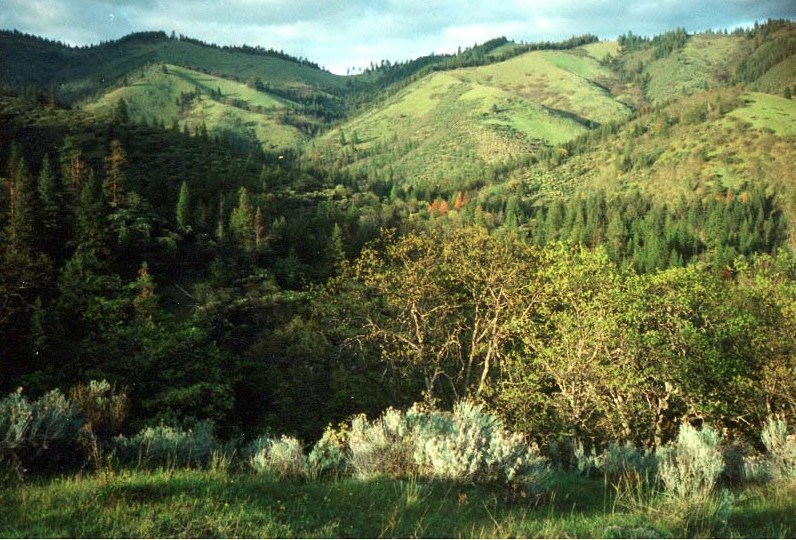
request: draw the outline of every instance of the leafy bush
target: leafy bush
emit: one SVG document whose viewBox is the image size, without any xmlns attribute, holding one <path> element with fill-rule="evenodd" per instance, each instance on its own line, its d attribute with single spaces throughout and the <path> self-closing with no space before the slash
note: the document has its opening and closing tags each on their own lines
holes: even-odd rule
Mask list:
<svg viewBox="0 0 796 540">
<path fill-rule="evenodd" d="M 172 427 L 163 425 L 145 428 L 133 437 L 118 436 L 114 441 L 118 456 L 123 463 L 148 467 L 207 467 L 218 453 L 225 450 L 224 446 L 214 438 L 212 421 L 197 422 L 193 429 L 185 430 L 179 427 Z"/>
<path fill-rule="evenodd" d="M 35 401 L 28 401 L 20 389 L 0 400 L 0 458 L 12 461 L 25 468 L 45 466 L 48 460 L 58 461 L 67 456 L 75 456 L 79 454 L 78 443 L 80 431 L 84 423 L 76 406 L 68 401 L 60 390 L 53 390 Z"/>
<path fill-rule="evenodd" d="M 336 430 L 330 426 L 327 427 L 322 436 L 313 447 L 309 454 L 307 460 L 308 472 L 314 478 L 330 474 L 335 476 L 343 474 L 348 468 L 347 439 L 347 433 L 344 429 Z"/>
<path fill-rule="evenodd" d="M 250 466 L 258 473 L 271 473 L 280 478 L 298 478 L 303 476 L 305 472 L 305 459 L 301 443 L 295 438 L 283 435 L 280 439 L 275 439 L 268 436 L 263 436 L 254 441 L 250 447 L 251 451 Z"/>
<path fill-rule="evenodd" d="M 768 452 L 768 457 L 772 474 L 776 477 L 788 478 L 792 478 L 796 477 L 796 436 L 788 434 L 788 426 L 785 420 L 770 419 L 764 427 L 761 434 L 762 441 Z"/>
</svg>

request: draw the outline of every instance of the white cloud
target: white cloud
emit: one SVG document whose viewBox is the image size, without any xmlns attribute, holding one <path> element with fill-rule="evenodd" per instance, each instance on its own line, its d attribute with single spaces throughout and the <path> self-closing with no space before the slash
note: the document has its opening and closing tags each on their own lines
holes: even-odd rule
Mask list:
<svg viewBox="0 0 796 540">
<path fill-rule="evenodd" d="M 530 41 L 565 39 L 575 34 L 592 33 L 602 37 L 614 37 L 629 30 L 639 34 L 655 34 L 680 26 L 694 31 L 709 28 L 733 27 L 741 22 L 781 17 L 796 18 L 796 2 L 789 0 L 646 0 L 621 3 L 614 0 L 505 0 L 499 3 L 468 0 L 191 0 L 0 0 L 0 28 L 13 28 L 74 44 L 84 44 L 118 38 L 132 31 L 151 30 L 175 31 L 202 40 L 219 44 L 248 44 L 281 49 L 291 54 L 308 58 L 341 74 L 350 66 L 365 66 L 380 59 L 405 60 L 433 52 L 450 52 L 503 35 L 511 39 Z"/>
</svg>

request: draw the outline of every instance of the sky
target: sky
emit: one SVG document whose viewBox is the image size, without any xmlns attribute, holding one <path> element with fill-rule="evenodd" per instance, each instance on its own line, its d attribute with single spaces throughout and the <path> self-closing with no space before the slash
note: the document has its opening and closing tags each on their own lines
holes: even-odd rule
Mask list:
<svg viewBox="0 0 796 540">
<path fill-rule="evenodd" d="M 524 42 L 555 41 L 586 33 L 596 34 L 602 39 L 611 39 L 628 31 L 642 35 L 653 35 L 679 27 L 694 31 L 751 26 L 755 20 L 774 18 L 796 19 L 796 0 L 641 0 L 630 2 L 615 0 L 495 0 L 484 2 L 465 0 L 72 0 L 0 0 L 0 29 L 14 29 L 75 45 L 85 45 L 115 39 L 135 31 L 158 30 L 171 31 L 218 45 L 247 45 L 278 49 L 292 55 L 306 58 L 335 73 L 345 74 L 349 68 L 363 68 L 379 60 L 404 61 L 431 53 L 449 53 L 500 36 Z"/>
</svg>

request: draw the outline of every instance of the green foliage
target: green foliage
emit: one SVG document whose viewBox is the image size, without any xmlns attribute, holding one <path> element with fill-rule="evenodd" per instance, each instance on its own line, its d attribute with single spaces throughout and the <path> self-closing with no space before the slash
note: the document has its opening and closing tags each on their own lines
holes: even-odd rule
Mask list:
<svg viewBox="0 0 796 540">
<path fill-rule="evenodd" d="M 189 191 L 187 184 L 184 180 L 181 185 L 176 210 L 176 222 L 178 227 L 182 229 L 188 229 L 191 225 L 191 203 Z"/>
</svg>

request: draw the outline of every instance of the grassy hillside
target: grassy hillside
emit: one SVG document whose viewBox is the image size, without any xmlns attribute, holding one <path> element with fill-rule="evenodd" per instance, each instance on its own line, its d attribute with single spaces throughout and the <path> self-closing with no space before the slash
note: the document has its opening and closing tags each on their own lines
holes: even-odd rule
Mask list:
<svg viewBox="0 0 796 540">
<path fill-rule="evenodd" d="M 59 99 L 68 102 L 94 94 L 99 90 L 120 82 L 124 76 L 145 65 L 160 62 L 195 68 L 228 78 L 236 78 L 242 81 L 257 77 L 277 88 L 310 93 L 320 89 L 333 90 L 343 88 L 346 79 L 307 64 L 270 55 L 208 46 L 189 39 L 171 39 L 162 33 L 134 34 L 120 40 L 90 47 L 72 48 L 57 43 L 10 32 L 0 32 L 0 56 L 4 58 L 2 81 L 20 88 L 31 84 L 43 89 L 53 84 L 57 85 Z"/>
<path fill-rule="evenodd" d="M 159 120 L 170 126 L 175 122 L 194 133 L 204 122 L 211 134 L 222 136 L 252 144 L 260 144 L 266 149 L 293 147 L 305 137 L 300 130 L 284 122 L 286 108 L 297 105 L 288 100 L 250 87 L 244 84 L 169 64 L 163 64 L 146 67 L 130 79 L 128 84 L 112 91 L 85 106 L 86 111 L 109 114 L 121 98 L 128 104 L 130 116 L 137 121 Z"/>
<path fill-rule="evenodd" d="M 636 190 L 660 202 L 704 199 L 719 191 L 733 190 L 738 194 L 761 182 L 776 193 L 791 222 L 796 221 L 796 176 L 792 164 L 796 158 L 793 127 L 796 123 L 796 102 L 766 94 L 754 93 L 746 94 L 737 90 L 699 92 L 657 111 L 643 114 L 613 134 L 594 140 L 583 139 L 577 144 L 562 148 L 558 155 L 573 154 L 565 159 L 548 160 L 515 172 L 515 177 L 524 183 L 527 195 L 533 193 L 540 203 L 549 200 L 550 195 L 599 189 L 609 192 L 624 192 Z"/>
<path fill-rule="evenodd" d="M 615 82 L 610 71 L 599 63 L 585 48 L 569 51 L 535 51 L 496 64 L 434 73 L 406 87 L 381 106 L 361 114 L 321 138 L 314 147 L 316 155 L 336 158 L 339 165 L 368 174 L 385 174 L 411 185 L 443 189 L 464 186 L 484 180 L 489 167 L 527 156 L 541 145 L 567 142 L 596 124 L 618 121 L 629 116 L 631 110 L 611 94 L 606 85 Z M 589 50 L 614 50 L 609 43 Z"/>
</svg>

